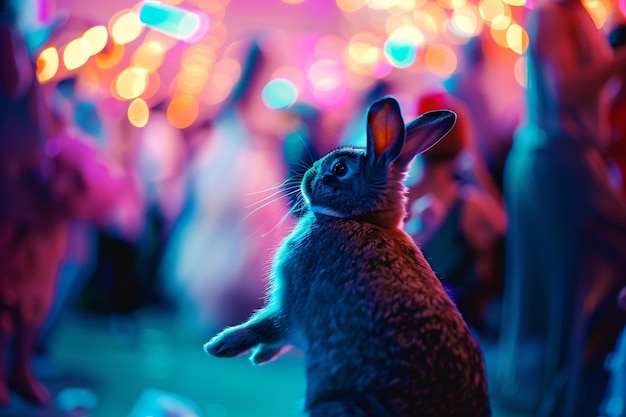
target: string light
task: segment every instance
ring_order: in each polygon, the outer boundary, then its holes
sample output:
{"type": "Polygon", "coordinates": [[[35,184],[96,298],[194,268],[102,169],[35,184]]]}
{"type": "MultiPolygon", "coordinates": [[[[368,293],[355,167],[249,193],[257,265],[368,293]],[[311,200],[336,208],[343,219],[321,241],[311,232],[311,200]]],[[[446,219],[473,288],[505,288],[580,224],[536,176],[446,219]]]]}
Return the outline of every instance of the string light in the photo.
{"type": "MultiPolygon", "coordinates": [[[[359,91],[378,79],[385,79],[394,69],[417,72],[426,69],[439,77],[447,77],[458,69],[456,51],[472,37],[480,36],[485,29],[497,45],[514,54],[523,55],[528,46],[528,33],[516,21],[529,5],[529,0],[335,0],[337,10],[345,16],[338,33],[322,35],[312,44],[305,70],[294,65],[281,67],[272,74],[264,90],[268,106],[276,108],[286,106],[310,93],[324,106],[328,106],[333,97],[339,100],[348,92],[341,88],[359,91]]],[[[224,18],[229,0],[214,0],[207,2],[185,0],[140,0],[134,7],[120,10],[109,19],[108,26],[100,25],[89,28],[78,39],[72,39],[64,46],[51,46],[40,52],[37,58],[37,80],[44,84],[59,75],[61,64],[68,70],[95,71],[104,75],[91,79],[92,83],[107,83],[114,98],[138,103],[161,92],[170,98],[171,118],[177,126],[186,126],[199,103],[212,106],[224,102],[241,75],[240,56],[226,53],[237,41],[228,42],[228,33],[224,18]],[[174,74],[161,68],[171,50],[181,67],[174,74]],[[181,108],[192,109],[187,118],[182,117],[181,108]],[[192,4],[199,9],[188,9],[184,3],[192,4]],[[92,58],[94,65],[81,69],[92,58]],[[106,74],[105,70],[115,71],[118,75],[106,74]],[[122,62],[127,68],[117,68],[122,62]],[[126,56],[127,52],[132,52],[129,60],[126,56]],[[145,30],[145,37],[138,43],[145,30]]],[[[604,26],[613,7],[607,0],[582,0],[598,28],[604,26]]],[[[521,86],[524,81],[519,68],[521,60],[516,60],[515,78],[521,86]]],[[[302,3],[307,0],[282,0],[288,4],[302,3]]],[[[619,0],[619,8],[625,8],[626,0],[619,0]]]]}

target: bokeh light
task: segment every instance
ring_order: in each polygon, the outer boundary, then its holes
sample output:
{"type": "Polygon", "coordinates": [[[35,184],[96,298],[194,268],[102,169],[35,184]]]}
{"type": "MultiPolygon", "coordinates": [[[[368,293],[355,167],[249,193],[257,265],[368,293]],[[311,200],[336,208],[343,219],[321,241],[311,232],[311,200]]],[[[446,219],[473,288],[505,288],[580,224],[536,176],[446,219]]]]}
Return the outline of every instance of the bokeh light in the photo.
{"type": "Polygon", "coordinates": [[[424,42],[424,37],[422,33],[418,28],[411,26],[405,26],[394,31],[389,37],[385,43],[384,50],[386,56],[391,65],[398,68],[405,68],[414,64],[417,56],[418,49],[424,42]]]}
{"type": "Polygon", "coordinates": [[[126,11],[115,19],[116,15],[112,19],[113,23],[111,27],[111,35],[114,41],[119,44],[126,44],[131,42],[138,38],[143,31],[144,25],[140,20],[138,15],[133,11],[126,11]]]}
{"type": "Polygon", "coordinates": [[[160,31],[178,39],[188,40],[197,35],[200,28],[208,29],[208,18],[204,15],[186,10],[182,8],[160,3],[155,1],[144,1],[141,5],[139,11],[139,20],[144,24],[155,30],[160,31]]]}
{"type": "Polygon", "coordinates": [[[365,0],[336,0],[336,4],[339,9],[343,12],[348,13],[354,12],[360,9],[365,6],[365,0]]]}
{"type": "Polygon", "coordinates": [[[127,99],[133,99],[138,97],[147,89],[148,73],[145,69],[137,67],[128,67],[121,72],[117,77],[115,81],[115,89],[120,98],[127,99]]]}
{"type": "Polygon", "coordinates": [[[490,27],[495,30],[501,30],[503,31],[507,29],[513,22],[513,20],[510,15],[502,14],[495,16],[489,23],[490,27]]]}
{"type": "Polygon", "coordinates": [[[527,71],[526,62],[527,58],[525,56],[521,56],[516,59],[514,66],[514,77],[516,81],[521,87],[526,88],[527,86],[527,71]]]}
{"type": "Polygon", "coordinates": [[[414,20],[416,26],[422,30],[426,39],[434,39],[434,37],[429,37],[428,33],[434,35],[438,35],[445,30],[447,18],[447,13],[439,4],[432,2],[428,2],[414,12],[413,20],[414,20]]]}
{"type": "Polygon", "coordinates": [[[174,97],[170,102],[167,109],[167,118],[171,125],[177,128],[181,129],[189,127],[197,120],[199,113],[199,105],[196,99],[192,96],[183,94],[174,97]]]}
{"type": "Polygon", "coordinates": [[[42,83],[46,82],[50,80],[55,76],[58,71],[59,67],[59,57],[57,49],[54,47],[48,47],[41,52],[38,57],[36,63],[36,73],[38,81],[42,83]]]}
{"type": "Polygon", "coordinates": [[[63,52],[63,63],[68,70],[73,70],[79,68],[87,62],[90,56],[90,42],[82,38],[78,38],[71,41],[67,44],[63,52]]]}
{"type": "Polygon", "coordinates": [[[424,60],[426,67],[434,74],[442,77],[446,77],[452,75],[456,71],[458,63],[458,59],[455,52],[449,46],[442,44],[434,44],[428,46],[425,53],[424,60]]]}
{"type": "Polygon", "coordinates": [[[320,59],[311,65],[307,73],[307,77],[312,84],[315,90],[322,91],[332,91],[341,85],[341,69],[336,61],[329,59],[320,59]]]}
{"type": "Polygon", "coordinates": [[[165,48],[160,42],[154,41],[147,41],[142,44],[136,49],[131,58],[131,66],[140,67],[151,73],[157,70],[163,63],[165,55],[165,48]]]}
{"type": "MultiPolygon", "coordinates": [[[[295,100],[312,97],[327,108],[333,96],[339,97],[343,86],[349,96],[362,91],[377,79],[384,79],[393,75],[395,69],[417,73],[425,69],[436,76],[447,77],[458,69],[456,51],[488,27],[496,44],[515,54],[523,54],[528,44],[528,36],[523,27],[515,22],[513,16],[523,16],[524,10],[514,8],[526,5],[526,0],[335,0],[336,10],[344,14],[338,31],[321,34],[307,33],[305,53],[292,58],[299,62],[280,62],[267,76],[263,99],[269,107],[280,108],[291,105],[295,100]]],[[[150,99],[159,93],[159,100],[190,96],[203,105],[215,106],[227,99],[241,75],[241,49],[238,54],[228,53],[235,44],[247,44],[240,36],[229,41],[225,17],[229,0],[193,1],[168,0],[164,1],[136,0],[135,5],[117,12],[108,20],[108,27],[101,25],[89,28],[81,37],[56,50],[47,50],[38,56],[38,78],[42,83],[58,75],[59,67],[54,54],[63,55],[63,63],[70,70],[83,66],[92,56],[97,67],[91,68],[103,75],[94,81],[107,86],[102,91],[110,91],[117,100],[150,99]],[[196,33],[203,16],[212,22],[201,39],[182,39],[196,33]],[[164,68],[166,58],[176,64],[164,68]]],[[[583,0],[586,7],[597,16],[594,21],[601,22],[609,0],[583,0]]],[[[304,3],[304,0],[281,0],[288,4],[304,3]]],[[[293,40],[283,33],[283,42],[287,45],[293,40]]]]}
{"type": "Polygon", "coordinates": [[[203,90],[209,78],[209,68],[211,67],[195,63],[185,63],[182,67],[177,78],[177,84],[180,91],[189,94],[196,94],[203,90]]]}
{"type": "Polygon", "coordinates": [[[529,40],[528,35],[524,28],[518,24],[515,23],[510,25],[506,32],[506,41],[508,48],[520,55],[524,53],[528,46],[529,40]]]}
{"type": "Polygon", "coordinates": [[[92,56],[97,54],[102,51],[105,47],[107,43],[108,39],[108,32],[106,27],[102,25],[98,25],[91,28],[86,31],[81,37],[89,43],[89,55],[92,56]]]}
{"type": "Polygon", "coordinates": [[[461,36],[471,37],[479,34],[482,30],[482,20],[477,7],[469,3],[467,3],[462,6],[454,10],[450,19],[451,25],[451,29],[461,36]]]}
{"type": "Polygon", "coordinates": [[[262,100],[268,108],[275,109],[280,109],[289,107],[298,99],[298,93],[296,87],[291,81],[279,78],[272,80],[266,84],[262,91],[262,100]]]}
{"type": "Polygon", "coordinates": [[[437,3],[441,5],[442,7],[450,9],[456,9],[460,7],[465,5],[467,2],[466,0],[437,0],[437,3]]]}
{"type": "Polygon", "coordinates": [[[521,6],[525,6],[527,2],[526,0],[502,0],[506,3],[512,6],[521,7],[521,6]]]}
{"type": "Polygon", "coordinates": [[[610,5],[605,5],[602,1],[598,0],[583,0],[584,5],[593,19],[594,23],[597,28],[602,28],[606,22],[608,18],[608,10],[610,10],[610,5]]]}
{"type": "Polygon", "coordinates": [[[347,54],[349,59],[360,64],[370,64],[378,62],[381,58],[382,50],[377,46],[378,40],[374,35],[366,32],[356,34],[351,38],[347,48],[347,54]]]}
{"type": "Polygon", "coordinates": [[[365,0],[365,4],[370,8],[374,10],[383,10],[388,9],[395,5],[399,1],[397,0],[365,0]]]}
{"type": "Polygon", "coordinates": [[[130,123],[134,126],[139,128],[144,127],[147,123],[149,119],[150,111],[148,106],[146,102],[141,98],[137,98],[130,102],[127,112],[127,116],[130,123]]]}
{"type": "Polygon", "coordinates": [[[490,29],[490,33],[492,38],[495,42],[498,45],[504,48],[509,48],[508,42],[507,39],[508,27],[505,29],[499,29],[492,27],[490,29]]]}
{"type": "Polygon", "coordinates": [[[478,8],[482,17],[486,22],[490,22],[498,16],[507,14],[505,6],[507,5],[500,0],[480,0],[478,4],[478,8]]]}

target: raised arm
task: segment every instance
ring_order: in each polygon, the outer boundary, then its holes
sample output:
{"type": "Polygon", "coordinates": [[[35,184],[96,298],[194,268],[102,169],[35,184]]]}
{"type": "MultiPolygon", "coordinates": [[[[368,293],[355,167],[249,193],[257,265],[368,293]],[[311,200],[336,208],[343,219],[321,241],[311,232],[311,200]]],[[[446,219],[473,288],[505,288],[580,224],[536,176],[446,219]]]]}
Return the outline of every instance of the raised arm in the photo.
{"type": "Polygon", "coordinates": [[[279,314],[271,308],[266,307],[253,315],[249,320],[242,324],[227,328],[214,337],[204,345],[205,352],[217,357],[233,357],[242,355],[247,353],[252,349],[256,347],[255,356],[259,356],[260,361],[252,361],[256,363],[265,362],[278,353],[281,345],[286,344],[287,333],[285,327],[279,314]]]}

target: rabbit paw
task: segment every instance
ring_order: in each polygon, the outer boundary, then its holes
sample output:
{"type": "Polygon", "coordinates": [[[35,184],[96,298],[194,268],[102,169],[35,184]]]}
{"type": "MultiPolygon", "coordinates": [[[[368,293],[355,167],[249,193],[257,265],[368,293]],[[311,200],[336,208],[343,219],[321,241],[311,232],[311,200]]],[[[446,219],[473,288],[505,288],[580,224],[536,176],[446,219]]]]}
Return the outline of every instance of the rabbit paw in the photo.
{"type": "Polygon", "coordinates": [[[204,345],[204,349],[207,353],[217,357],[236,357],[248,353],[255,344],[251,339],[248,329],[235,327],[227,329],[217,335],[204,345]]]}

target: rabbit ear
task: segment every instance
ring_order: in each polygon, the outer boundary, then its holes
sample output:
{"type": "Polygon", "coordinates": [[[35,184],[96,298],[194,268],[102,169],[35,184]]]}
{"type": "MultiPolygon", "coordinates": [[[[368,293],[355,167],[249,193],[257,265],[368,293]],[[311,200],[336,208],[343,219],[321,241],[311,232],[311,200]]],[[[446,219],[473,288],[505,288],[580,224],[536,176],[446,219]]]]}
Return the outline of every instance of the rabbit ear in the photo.
{"type": "Polygon", "coordinates": [[[368,160],[371,164],[382,162],[385,165],[397,158],[401,153],[405,138],[405,128],[399,105],[395,98],[389,96],[381,99],[373,103],[368,110],[367,119],[367,143],[366,152],[368,160]]]}
{"type": "Polygon", "coordinates": [[[437,110],[424,113],[415,119],[406,126],[406,140],[401,153],[395,162],[402,166],[408,165],[414,157],[426,151],[433,146],[450,131],[456,122],[457,115],[453,112],[448,110],[437,110]]]}

